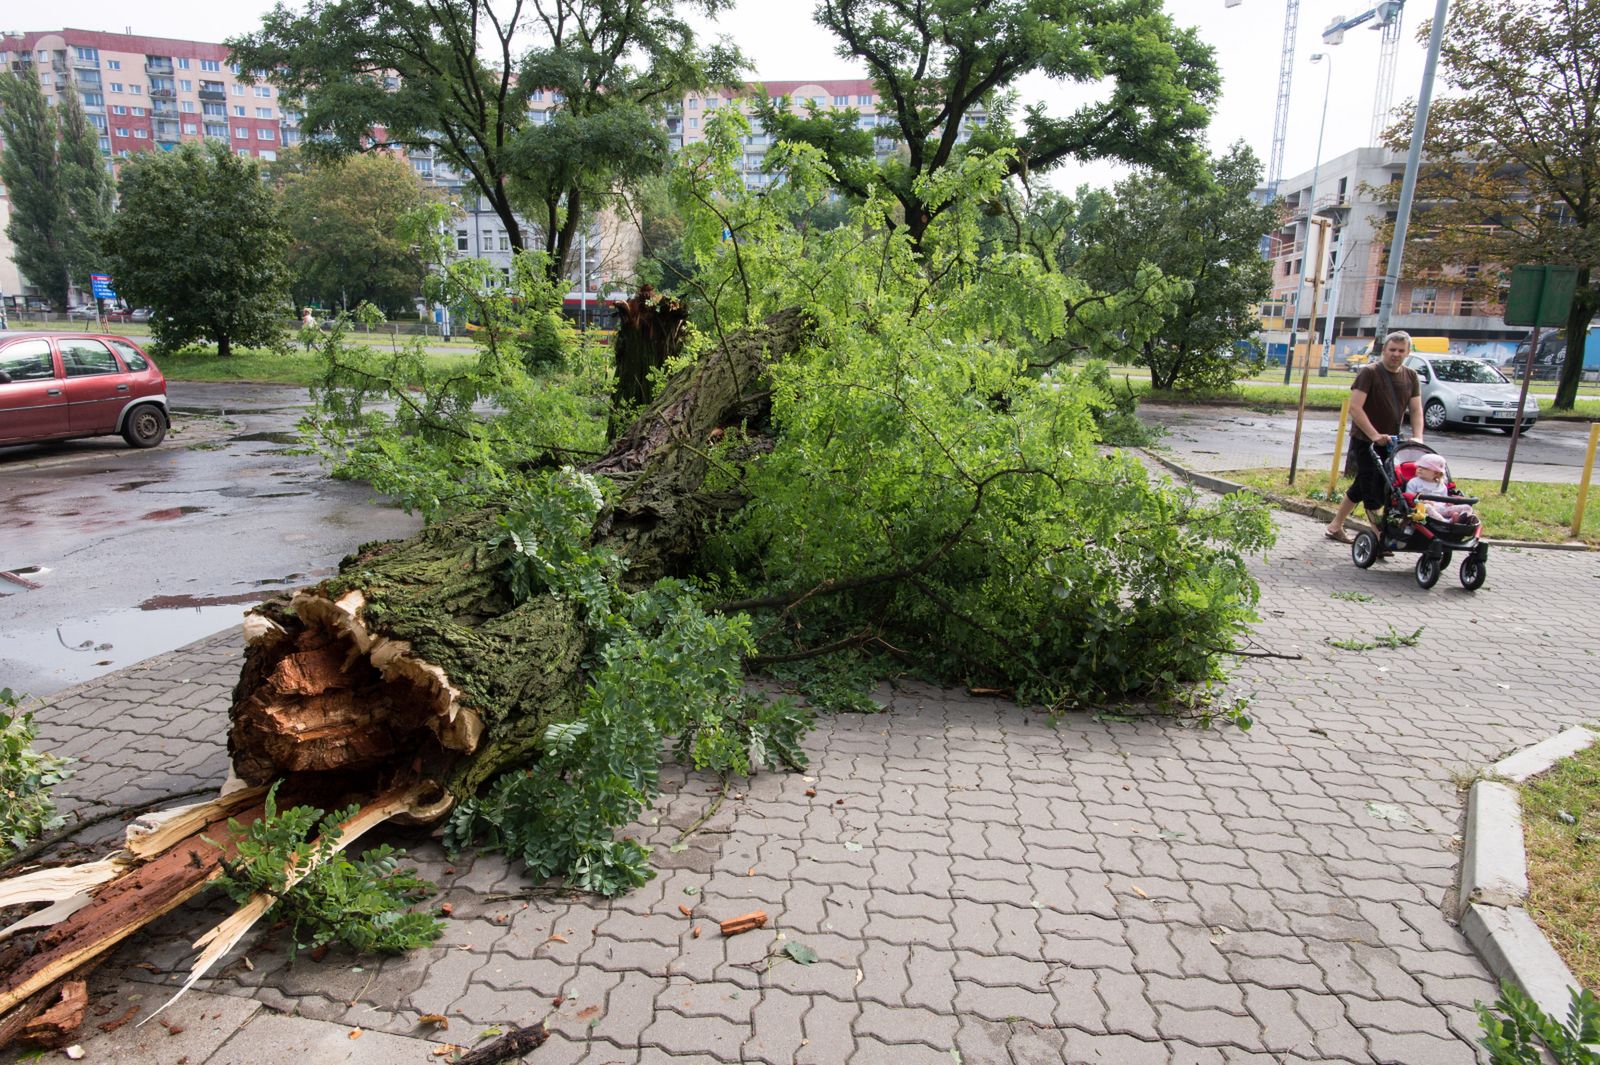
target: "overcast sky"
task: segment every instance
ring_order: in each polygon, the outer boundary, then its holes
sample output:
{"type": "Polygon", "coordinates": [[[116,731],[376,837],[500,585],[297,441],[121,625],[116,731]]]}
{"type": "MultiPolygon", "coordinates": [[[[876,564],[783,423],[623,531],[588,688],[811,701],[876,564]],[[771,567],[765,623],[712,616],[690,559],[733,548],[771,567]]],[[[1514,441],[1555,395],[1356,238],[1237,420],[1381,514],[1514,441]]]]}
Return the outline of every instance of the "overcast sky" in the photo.
{"type": "MultiPolygon", "coordinates": [[[[1284,171],[1289,176],[1312,168],[1326,85],[1329,104],[1322,157],[1326,160],[1367,143],[1379,51],[1379,33],[1363,28],[1349,32],[1342,45],[1331,49],[1331,83],[1328,64],[1310,65],[1310,54],[1323,50],[1320,31],[1337,15],[1351,16],[1370,6],[1372,0],[1302,0],[1284,171]]],[[[1208,136],[1216,151],[1243,137],[1265,162],[1270,143],[1284,24],[1282,0],[1242,0],[1238,7],[1226,8],[1223,0],[1167,0],[1168,9],[1179,24],[1192,25],[1215,47],[1224,87],[1208,136]]],[[[19,19],[22,3],[8,4],[9,14],[0,17],[0,31],[73,27],[217,41],[248,29],[272,4],[263,0],[235,0],[226,4],[180,0],[58,0],[19,19]]],[[[780,80],[863,76],[865,71],[834,54],[833,38],[812,20],[810,3],[775,3],[770,0],[741,0],[718,21],[714,31],[730,36],[753,59],[756,77],[780,80]]],[[[1415,38],[1416,27],[1433,13],[1426,0],[1412,0],[1405,10],[1394,103],[1416,97],[1425,51],[1415,38]]],[[[1019,85],[1024,102],[1043,101],[1053,113],[1065,114],[1093,94],[1078,87],[1065,87],[1040,77],[1019,85]]],[[[1108,164],[1081,166],[1069,162],[1051,176],[1055,186],[1069,190],[1080,183],[1109,184],[1123,172],[1108,164]]]]}

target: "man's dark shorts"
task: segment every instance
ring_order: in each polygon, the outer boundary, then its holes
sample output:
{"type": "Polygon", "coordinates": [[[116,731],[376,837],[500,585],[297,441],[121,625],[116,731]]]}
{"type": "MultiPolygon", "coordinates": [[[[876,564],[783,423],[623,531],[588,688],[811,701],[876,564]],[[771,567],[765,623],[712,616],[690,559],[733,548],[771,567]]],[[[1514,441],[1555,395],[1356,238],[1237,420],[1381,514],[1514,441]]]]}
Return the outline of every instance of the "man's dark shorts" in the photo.
{"type": "Polygon", "coordinates": [[[1380,464],[1365,441],[1358,440],[1353,447],[1356,463],[1356,475],[1346,494],[1348,499],[1361,504],[1370,512],[1376,512],[1383,506],[1387,495],[1387,479],[1380,464]]]}

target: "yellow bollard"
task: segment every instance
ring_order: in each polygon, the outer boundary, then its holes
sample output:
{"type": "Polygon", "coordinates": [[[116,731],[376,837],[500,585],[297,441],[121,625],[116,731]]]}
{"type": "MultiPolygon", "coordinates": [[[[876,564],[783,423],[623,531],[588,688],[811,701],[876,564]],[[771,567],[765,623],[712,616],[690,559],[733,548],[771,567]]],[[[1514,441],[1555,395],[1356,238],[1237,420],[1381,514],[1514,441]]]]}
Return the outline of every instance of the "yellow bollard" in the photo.
{"type": "Polygon", "coordinates": [[[1328,488],[1328,495],[1330,499],[1335,495],[1339,475],[1341,471],[1343,447],[1349,414],[1350,397],[1347,391],[1341,407],[1335,446],[1328,488]]]}
{"type": "Polygon", "coordinates": [[[1580,535],[1592,472],[1596,457],[1597,446],[1600,442],[1600,423],[1592,423],[1588,443],[1585,463],[1578,491],[1574,516],[1571,528],[1572,535],[1575,539],[1580,535]]]}

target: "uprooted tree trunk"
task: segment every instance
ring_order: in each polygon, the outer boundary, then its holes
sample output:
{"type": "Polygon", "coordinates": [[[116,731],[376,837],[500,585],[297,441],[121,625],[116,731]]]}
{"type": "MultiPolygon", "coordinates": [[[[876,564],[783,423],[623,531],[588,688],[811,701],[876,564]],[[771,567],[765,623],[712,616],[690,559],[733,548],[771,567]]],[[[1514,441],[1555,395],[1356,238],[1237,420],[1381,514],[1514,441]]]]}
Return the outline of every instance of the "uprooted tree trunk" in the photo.
{"type": "MultiPolygon", "coordinates": [[[[249,784],[316,775],[366,776],[369,791],[422,778],[439,784],[438,803],[425,814],[436,817],[500,772],[530,759],[548,721],[572,713],[581,694],[580,662],[586,647],[586,632],[572,604],[549,594],[514,604],[487,560],[494,513],[474,513],[439,524],[408,540],[368,545],[343,563],[337,576],[259,611],[247,624],[247,658],[235,693],[229,744],[236,773],[249,784]]],[[[614,480],[623,492],[597,523],[594,543],[625,561],[627,583],[638,586],[684,570],[700,549],[704,531],[742,503],[742,499],[703,490],[707,446],[726,425],[758,422],[766,412],[767,365],[798,347],[805,327],[799,314],[787,314],[730,338],[727,344],[671,378],[660,395],[587,471],[614,480]]]]}
{"type": "MultiPolygon", "coordinates": [[[[461,516],[403,541],[369,544],[345,560],[335,578],[258,609],[246,623],[247,652],[230,715],[229,746],[236,774],[252,786],[282,781],[281,803],[316,797],[327,807],[354,801],[363,808],[346,826],[351,836],[388,817],[433,822],[497,774],[531,759],[546,722],[574,711],[580,694],[585,631],[572,605],[548,594],[514,604],[486,562],[494,513],[461,516]]],[[[661,394],[587,471],[614,480],[622,492],[596,523],[594,542],[625,560],[625,581],[636,587],[684,570],[698,552],[704,532],[744,501],[704,489],[706,447],[727,425],[761,423],[767,409],[766,368],[801,345],[806,323],[793,312],[741,333],[668,381],[661,394]]],[[[161,827],[104,862],[72,871],[90,885],[66,897],[39,877],[0,882],[16,902],[51,902],[65,912],[33,915],[47,927],[24,960],[0,958],[0,1047],[62,996],[58,988],[132,933],[204,889],[234,846],[228,816],[247,822],[262,816],[262,787],[252,787],[181,813],[170,811],[161,827]]],[[[231,919],[217,930],[230,935],[201,956],[206,965],[249,927],[231,919]]]]}
{"type": "Polygon", "coordinates": [[[613,341],[614,372],[613,403],[619,410],[642,406],[652,400],[649,375],[680,351],[686,333],[688,313],[686,305],[680,300],[657,292],[645,284],[633,298],[612,304],[619,316],[619,325],[613,341]]]}

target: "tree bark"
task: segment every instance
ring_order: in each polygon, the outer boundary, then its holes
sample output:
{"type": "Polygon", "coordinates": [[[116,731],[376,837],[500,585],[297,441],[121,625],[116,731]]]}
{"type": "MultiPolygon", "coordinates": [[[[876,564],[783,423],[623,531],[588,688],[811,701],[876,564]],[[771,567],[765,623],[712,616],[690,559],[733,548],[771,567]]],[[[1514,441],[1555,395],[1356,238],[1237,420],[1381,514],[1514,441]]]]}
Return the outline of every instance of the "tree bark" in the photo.
{"type": "Polygon", "coordinates": [[[612,304],[619,315],[619,326],[613,341],[615,375],[612,406],[626,409],[645,405],[652,399],[649,374],[679,352],[685,335],[688,313],[684,302],[656,292],[645,284],[633,298],[612,304]]]}
{"type": "MultiPolygon", "coordinates": [[[[229,744],[236,774],[253,784],[288,776],[304,784],[320,779],[363,780],[372,791],[416,778],[435,781],[442,791],[433,818],[499,773],[531,761],[547,723],[573,714],[581,697],[587,632],[572,603],[547,594],[514,603],[488,558],[496,514],[479,512],[450,519],[407,540],[366,545],[342,563],[339,574],[292,597],[262,606],[246,623],[247,656],[233,700],[229,744]]],[[[625,582],[635,588],[687,570],[707,530],[743,502],[739,497],[705,491],[706,447],[725,426],[758,424],[766,412],[767,366],[800,346],[807,328],[799,313],[787,313],[732,336],[724,346],[670,378],[658,397],[587,471],[616,481],[622,492],[596,523],[591,542],[625,560],[625,582]]]]}
{"type": "Polygon", "coordinates": [[[1591,285],[1591,270],[1583,268],[1578,272],[1577,287],[1569,311],[1566,327],[1566,347],[1553,407],[1558,410],[1573,410],[1581,381],[1586,352],[1587,331],[1600,303],[1600,294],[1591,285]]]}

